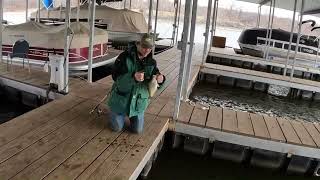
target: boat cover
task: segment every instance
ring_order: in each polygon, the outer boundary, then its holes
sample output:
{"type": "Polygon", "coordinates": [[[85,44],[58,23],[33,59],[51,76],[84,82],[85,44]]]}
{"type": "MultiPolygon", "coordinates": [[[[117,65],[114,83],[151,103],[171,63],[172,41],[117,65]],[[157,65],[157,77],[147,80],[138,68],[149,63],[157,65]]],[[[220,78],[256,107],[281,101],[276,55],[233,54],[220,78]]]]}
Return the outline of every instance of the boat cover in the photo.
{"type": "MultiPolygon", "coordinates": [[[[65,26],[49,26],[38,23],[39,22],[30,21],[22,24],[5,26],[3,30],[3,45],[13,45],[17,40],[22,39],[28,41],[31,47],[36,47],[50,49],[63,49],[65,39],[64,41],[65,26]]],[[[73,35],[71,35],[72,39],[71,40],[70,49],[88,47],[89,41],[89,27],[88,23],[79,22],[75,22],[70,24],[70,28],[73,35]]],[[[95,27],[94,38],[94,44],[106,44],[108,41],[108,33],[101,29],[95,27]]]]}
{"type": "MultiPolygon", "coordinates": [[[[143,33],[147,33],[148,29],[148,26],[144,17],[142,13],[134,11],[127,9],[117,9],[106,6],[96,6],[96,11],[95,16],[96,22],[99,22],[108,24],[107,30],[112,31],[126,32],[143,33]]],[[[41,19],[65,19],[65,7],[60,10],[60,6],[52,9],[48,11],[45,9],[40,9],[40,15],[41,19]]],[[[87,4],[80,6],[79,19],[88,19],[89,15],[88,6],[87,4]]],[[[71,10],[70,19],[76,19],[77,13],[77,7],[73,7],[71,10]]],[[[37,13],[38,12],[31,13],[31,18],[35,18],[37,13]]]]}

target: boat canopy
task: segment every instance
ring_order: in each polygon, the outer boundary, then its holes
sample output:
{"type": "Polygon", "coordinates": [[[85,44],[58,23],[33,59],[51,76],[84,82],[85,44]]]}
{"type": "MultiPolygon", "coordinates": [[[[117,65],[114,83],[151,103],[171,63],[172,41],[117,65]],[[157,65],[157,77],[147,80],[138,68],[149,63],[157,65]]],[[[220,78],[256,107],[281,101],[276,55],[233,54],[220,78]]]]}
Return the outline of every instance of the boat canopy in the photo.
{"type": "MultiPolygon", "coordinates": [[[[4,27],[3,32],[3,45],[13,45],[18,39],[23,39],[29,42],[30,46],[34,47],[50,49],[63,49],[65,28],[65,26],[49,26],[38,23],[39,22],[30,21],[25,23],[16,25],[9,25],[4,27]]],[[[72,22],[70,26],[72,40],[69,49],[76,48],[88,47],[89,41],[89,24],[81,22],[72,22]]],[[[105,31],[95,27],[94,37],[95,36],[94,40],[94,44],[106,44],[108,41],[108,33],[105,31]]]]}
{"type": "MultiPolygon", "coordinates": [[[[96,22],[103,23],[107,24],[108,26],[107,30],[112,31],[124,32],[143,33],[147,33],[148,29],[147,23],[142,13],[134,11],[127,9],[118,9],[112,8],[104,5],[102,6],[96,6],[96,11],[95,16],[96,22]]],[[[65,8],[57,7],[49,10],[44,9],[44,8],[40,10],[40,15],[41,19],[52,19],[57,20],[65,18],[65,8]]],[[[79,20],[88,19],[89,15],[88,4],[83,4],[85,5],[80,6],[79,20]]],[[[76,19],[77,13],[77,7],[73,7],[71,10],[70,19],[76,19]]],[[[38,12],[31,13],[31,18],[35,18],[37,13],[38,12]]]]}
{"type": "MultiPolygon", "coordinates": [[[[303,14],[307,15],[308,14],[318,16],[320,16],[318,13],[320,13],[320,0],[305,0],[305,6],[304,4],[303,14]]],[[[275,7],[279,8],[293,11],[294,5],[294,0],[277,0],[275,6],[275,7]]],[[[237,0],[247,2],[258,4],[265,5],[271,1],[272,0],[237,0]]],[[[299,0],[297,4],[297,9],[300,9],[301,4],[301,0],[299,0]]]]}

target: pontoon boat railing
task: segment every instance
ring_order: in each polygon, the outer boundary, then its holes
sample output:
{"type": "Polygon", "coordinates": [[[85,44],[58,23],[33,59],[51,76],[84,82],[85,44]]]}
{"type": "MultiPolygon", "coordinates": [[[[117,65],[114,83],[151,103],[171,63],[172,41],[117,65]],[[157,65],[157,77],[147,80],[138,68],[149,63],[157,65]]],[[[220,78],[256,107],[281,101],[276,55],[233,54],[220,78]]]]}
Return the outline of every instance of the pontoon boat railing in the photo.
{"type": "MultiPolygon", "coordinates": [[[[277,45],[276,49],[277,48],[282,49],[287,51],[289,49],[285,49],[289,47],[289,42],[285,41],[278,40],[274,39],[269,39],[262,37],[257,37],[257,45],[265,47],[261,50],[265,51],[267,50],[265,42],[268,41],[270,41],[270,47],[274,47],[277,45]]],[[[318,58],[319,50],[319,45],[317,48],[308,46],[302,44],[298,44],[298,48],[300,51],[299,53],[302,53],[310,55],[314,55],[316,57],[313,59],[309,59],[299,58],[295,58],[304,61],[314,61],[314,63],[313,67],[317,67],[318,58]],[[302,48],[306,48],[311,49],[317,52],[316,54],[312,54],[301,52],[301,47],[302,48]]],[[[295,48],[297,44],[293,42],[291,44],[291,50],[292,52],[295,48]]]]}

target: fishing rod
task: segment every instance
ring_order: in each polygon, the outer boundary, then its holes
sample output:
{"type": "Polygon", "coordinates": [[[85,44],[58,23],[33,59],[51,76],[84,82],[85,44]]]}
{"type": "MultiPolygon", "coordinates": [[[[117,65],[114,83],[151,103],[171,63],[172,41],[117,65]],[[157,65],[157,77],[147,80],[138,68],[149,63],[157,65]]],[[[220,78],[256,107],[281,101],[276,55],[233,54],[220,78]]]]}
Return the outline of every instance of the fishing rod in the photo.
{"type": "Polygon", "coordinates": [[[101,104],[102,103],[104,102],[106,98],[110,95],[111,91],[110,91],[103,97],[104,98],[100,100],[89,112],[89,114],[91,114],[95,112],[97,109],[97,113],[99,116],[102,112],[101,108],[100,110],[99,107],[101,104]]]}

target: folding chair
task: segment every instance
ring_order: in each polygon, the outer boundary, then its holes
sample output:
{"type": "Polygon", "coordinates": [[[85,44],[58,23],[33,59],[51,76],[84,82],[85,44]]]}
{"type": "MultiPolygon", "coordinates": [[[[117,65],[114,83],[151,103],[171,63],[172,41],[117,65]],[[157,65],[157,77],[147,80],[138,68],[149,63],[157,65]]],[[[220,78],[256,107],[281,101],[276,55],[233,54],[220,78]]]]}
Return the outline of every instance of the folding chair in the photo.
{"type": "MultiPolygon", "coordinates": [[[[24,67],[24,60],[28,57],[29,47],[29,43],[25,40],[23,39],[19,39],[21,40],[16,41],[13,46],[12,53],[10,53],[8,54],[7,63],[7,67],[8,69],[9,59],[10,57],[10,63],[12,68],[12,59],[16,57],[21,58],[23,59],[23,69],[24,67]]],[[[28,58],[29,71],[30,73],[30,65],[29,60],[28,58]]]]}

